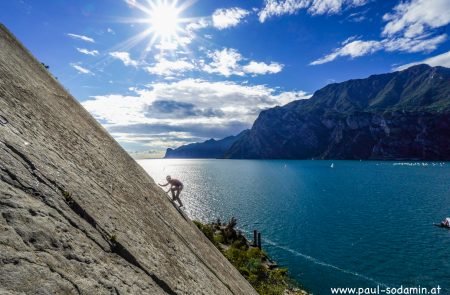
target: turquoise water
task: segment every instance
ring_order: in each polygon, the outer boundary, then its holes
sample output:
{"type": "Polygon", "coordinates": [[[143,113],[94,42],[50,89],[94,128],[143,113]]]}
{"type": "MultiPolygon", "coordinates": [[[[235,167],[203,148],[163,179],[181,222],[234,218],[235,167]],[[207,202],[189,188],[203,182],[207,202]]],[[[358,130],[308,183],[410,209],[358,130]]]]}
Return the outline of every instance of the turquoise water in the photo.
{"type": "Polygon", "coordinates": [[[450,163],[409,163],[341,161],[276,161],[253,160],[144,160],[138,161],[157,182],[163,182],[167,174],[184,181],[185,187],[182,197],[188,214],[191,218],[203,221],[211,221],[217,218],[225,220],[235,216],[241,229],[249,234],[254,228],[262,232],[263,246],[278,263],[288,267],[292,275],[307,289],[315,294],[330,294],[330,287],[376,287],[416,286],[433,287],[439,285],[445,289],[447,295],[450,290],[450,231],[432,226],[433,222],[437,222],[450,215],[450,163]]]}

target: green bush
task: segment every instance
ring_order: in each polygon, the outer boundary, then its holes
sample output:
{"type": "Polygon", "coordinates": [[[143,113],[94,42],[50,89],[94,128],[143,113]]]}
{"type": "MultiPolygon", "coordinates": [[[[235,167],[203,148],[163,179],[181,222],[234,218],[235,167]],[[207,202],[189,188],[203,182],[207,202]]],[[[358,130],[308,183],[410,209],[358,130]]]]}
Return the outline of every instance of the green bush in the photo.
{"type": "Polygon", "coordinates": [[[258,248],[249,248],[247,252],[247,255],[249,259],[254,258],[259,258],[263,257],[263,255],[262,251],[258,248]]]}
{"type": "Polygon", "coordinates": [[[245,241],[240,240],[236,240],[232,242],[231,247],[238,249],[244,250],[244,252],[248,248],[246,243],[245,242],[245,241]]]}
{"type": "Polygon", "coordinates": [[[246,278],[252,286],[256,289],[256,285],[257,286],[260,284],[258,276],[254,274],[251,274],[246,278]]]}
{"type": "Polygon", "coordinates": [[[269,279],[273,281],[282,281],[286,279],[287,278],[288,270],[285,268],[275,268],[277,269],[273,269],[269,274],[269,279]]]}
{"type": "MultiPolygon", "coordinates": [[[[282,295],[286,289],[291,286],[292,281],[288,275],[287,269],[281,268],[269,269],[265,263],[268,258],[267,254],[259,248],[253,247],[249,247],[246,238],[240,234],[230,234],[230,230],[228,227],[228,236],[226,236],[227,232],[227,228],[222,228],[218,225],[220,221],[212,224],[203,224],[197,221],[193,221],[196,225],[205,235],[211,241],[221,250],[224,255],[249,282],[259,294],[266,295],[282,295]],[[223,246],[220,245],[225,245],[229,246],[226,250],[222,251],[223,246]]],[[[229,224],[235,226],[235,220],[231,220],[229,224]]]]}
{"type": "Polygon", "coordinates": [[[202,223],[196,220],[193,220],[193,222],[200,230],[203,225],[202,223]]]}
{"type": "Polygon", "coordinates": [[[214,237],[214,241],[219,244],[225,243],[224,242],[224,238],[222,234],[215,234],[214,237]]]}
{"type": "Polygon", "coordinates": [[[214,237],[214,231],[215,231],[213,226],[208,224],[202,224],[201,222],[197,221],[193,221],[193,222],[203,233],[213,244],[217,246],[218,245],[214,237]]]}
{"type": "Polygon", "coordinates": [[[250,276],[250,271],[245,267],[241,267],[238,269],[240,273],[245,277],[243,278],[248,278],[249,274],[250,276]]]}
{"type": "Polygon", "coordinates": [[[65,199],[66,202],[68,202],[72,201],[72,195],[71,193],[66,191],[62,191],[62,194],[65,199]]]}
{"type": "Polygon", "coordinates": [[[246,265],[248,269],[251,273],[256,275],[260,278],[263,278],[265,275],[265,269],[261,262],[261,260],[256,258],[252,258],[247,261],[246,265]]]}
{"type": "Polygon", "coordinates": [[[286,286],[283,284],[276,284],[266,283],[262,283],[255,287],[255,288],[258,293],[262,295],[277,295],[284,294],[285,289],[286,291],[286,286]]]}
{"type": "Polygon", "coordinates": [[[232,247],[231,247],[225,251],[224,254],[227,259],[236,267],[238,268],[246,265],[246,262],[247,258],[244,252],[236,248],[232,247]]]}

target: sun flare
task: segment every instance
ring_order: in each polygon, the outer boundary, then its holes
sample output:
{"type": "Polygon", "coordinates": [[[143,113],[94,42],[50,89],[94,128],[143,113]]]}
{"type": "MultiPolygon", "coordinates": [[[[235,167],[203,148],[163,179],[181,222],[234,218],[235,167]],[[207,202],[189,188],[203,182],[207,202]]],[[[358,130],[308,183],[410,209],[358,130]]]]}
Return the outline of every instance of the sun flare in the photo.
{"type": "Polygon", "coordinates": [[[161,40],[164,41],[176,40],[178,37],[178,33],[180,30],[180,20],[179,16],[180,12],[180,9],[176,7],[176,2],[169,3],[165,1],[163,2],[161,1],[151,5],[149,16],[150,29],[154,35],[161,40]]]}
{"type": "Polygon", "coordinates": [[[142,52],[141,59],[144,59],[148,53],[155,49],[162,51],[174,51],[180,47],[185,47],[193,37],[193,33],[186,28],[187,24],[196,21],[198,18],[188,18],[182,17],[183,12],[193,4],[197,0],[125,0],[130,6],[139,10],[144,14],[144,17],[121,18],[121,22],[144,25],[144,30],[118,45],[117,48],[131,48],[137,45],[141,42],[147,39],[147,44],[142,52]]]}

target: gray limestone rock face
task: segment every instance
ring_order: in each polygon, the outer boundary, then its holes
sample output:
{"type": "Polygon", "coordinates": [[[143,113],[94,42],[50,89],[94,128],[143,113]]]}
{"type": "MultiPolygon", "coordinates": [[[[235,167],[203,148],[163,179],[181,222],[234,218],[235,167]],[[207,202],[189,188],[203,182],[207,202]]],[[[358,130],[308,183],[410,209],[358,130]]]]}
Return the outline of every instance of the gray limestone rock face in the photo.
{"type": "Polygon", "coordinates": [[[431,67],[427,65],[416,65],[402,71],[373,75],[367,78],[350,80],[344,82],[330,84],[315,92],[311,98],[294,101],[287,104],[262,111],[249,131],[235,142],[225,153],[224,158],[281,159],[302,159],[397,160],[450,161],[450,84],[450,68],[442,67],[431,67]]]}
{"type": "Polygon", "coordinates": [[[163,192],[138,164],[122,149],[106,131],[49,73],[4,27],[0,25],[0,294],[256,294],[253,288],[206,238],[191,221],[176,210],[163,192]]]}

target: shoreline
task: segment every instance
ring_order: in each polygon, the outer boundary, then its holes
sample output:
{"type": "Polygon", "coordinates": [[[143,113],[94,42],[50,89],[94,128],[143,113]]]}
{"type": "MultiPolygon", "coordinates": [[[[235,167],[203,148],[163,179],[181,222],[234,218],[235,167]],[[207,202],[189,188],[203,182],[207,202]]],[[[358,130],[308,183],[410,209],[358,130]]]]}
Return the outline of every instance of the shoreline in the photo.
{"type": "Polygon", "coordinates": [[[250,158],[246,159],[224,158],[144,158],[134,157],[131,153],[130,155],[135,161],[150,160],[220,160],[243,161],[306,161],[329,162],[333,161],[338,162],[370,162],[393,163],[440,163],[445,164],[449,163],[450,165],[450,160],[421,160],[415,159],[417,160],[387,159],[360,159],[362,160],[356,159],[300,159],[266,158],[256,159],[250,158]]]}
{"type": "Polygon", "coordinates": [[[200,230],[255,289],[260,294],[307,295],[310,293],[301,288],[300,284],[290,276],[287,268],[281,267],[273,260],[269,256],[261,247],[261,236],[252,243],[243,235],[242,231],[236,229],[237,221],[233,216],[228,223],[222,223],[219,218],[216,222],[204,223],[193,220],[194,223],[200,230]]]}

